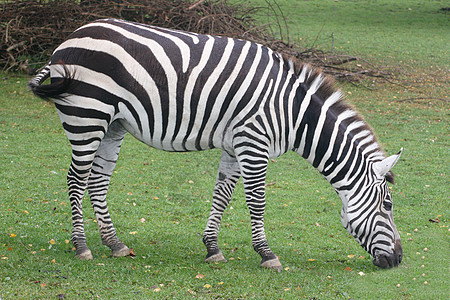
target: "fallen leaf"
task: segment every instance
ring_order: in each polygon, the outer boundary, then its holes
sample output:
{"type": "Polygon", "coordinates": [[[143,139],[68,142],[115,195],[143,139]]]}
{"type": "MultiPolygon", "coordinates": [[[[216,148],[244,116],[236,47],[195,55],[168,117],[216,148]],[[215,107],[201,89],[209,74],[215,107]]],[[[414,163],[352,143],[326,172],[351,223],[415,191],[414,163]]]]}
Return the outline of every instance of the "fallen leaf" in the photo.
{"type": "Polygon", "coordinates": [[[345,267],[347,268],[345,268],[343,269],[347,271],[351,271],[353,270],[349,267],[345,267]]]}
{"type": "Polygon", "coordinates": [[[159,288],[156,288],[152,291],[157,292],[158,292],[162,289],[159,288]]]}
{"type": "Polygon", "coordinates": [[[354,258],[356,256],[354,255],[350,254],[352,255],[348,255],[348,258],[354,258]]]}
{"type": "Polygon", "coordinates": [[[200,279],[201,279],[205,277],[205,275],[201,274],[199,274],[194,277],[200,279]]]}
{"type": "Polygon", "coordinates": [[[202,287],[207,288],[211,288],[211,285],[210,284],[206,284],[202,287]]]}
{"type": "Polygon", "coordinates": [[[285,288],[284,291],[288,291],[292,288],[285,288]]]}
{"type": "Polygon", "coordinates": [[[137,234],[137,231],[133,231],[128,233],[131,235],[133,235],[137,234]]]}
{"type": "Polygon", "coordinates": [[[361,276],[364,276],[366,274],[362,272],[357,273],[361,276]]]}
{"type": "Polygon", "coordinates": [[[54,259],[51,260],[52,263],[56,263],[56,260],[54,259]]]}
{"type": "Polygon", "coordinates": [[[17,235],[13,233],[12,234],[11,232],[10,237],[16,237],[17,235]]]}
{"type": "Polygon", "coordinates": [[[311,261],[315,261],[315,259],[308,259],[308,261],[313,262],[311,261]]]}
{"type": "Polygon", "coordinates": [[[56,243],[54,239],[52,239],[48,242],[53,245],[56,243]]]}
{"type": "Polygon", "coordinates": [[[222,282],[219,282],[218,285],[223,285],[224,284],[223,280],[222,282]]]}
{"type": "Polygon", "coordinates": [[[143,223],[147,220],[144,218],[142,218],[139,220],[143,223]]]}

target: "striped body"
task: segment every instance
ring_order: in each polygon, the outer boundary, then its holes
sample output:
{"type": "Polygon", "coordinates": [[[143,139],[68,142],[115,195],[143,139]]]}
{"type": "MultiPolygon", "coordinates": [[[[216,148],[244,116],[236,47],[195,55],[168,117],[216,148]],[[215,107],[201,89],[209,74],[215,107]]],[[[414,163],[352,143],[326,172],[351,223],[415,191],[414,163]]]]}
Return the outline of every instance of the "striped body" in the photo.
{"type": "Polygon", "coordinates": [[[252,223],[252,237],[254,249],[262,256],[262,266],[280,269],[282,264],[269,248],[265,235],[263,218],[265,205],[264,182],[269,158],[278,156],[290,150],[298,152],[321,172],[337,191],[343,202],[341,217],[344,226],[375,259],[374,263],[383,267],[397,265],[401,259],[400,238],[393,222],[392,210],[381,211],[383,205],[392,206],[386,180],[392,177],[390,170],[400,155],[385,158],[370,129],[361,118],[342,101],[340,92],[334,90],[327,78],[303,65],[299,73],[294,71],[293,63],[264,46],[241,40],[176,31],[117,20],[100,20],[80,28],[55,50],[50,63],[29,85],[36,95],[53,98],[73,150],[72,163],[68,176],[69,196],[71,200],[74,230],[72,236],[79,258],[90,258],[91,254],[85,243],[81,204],[85,188],[89,191],[99,225],[103,243],[111,247],[115,256],[127,254],[128,248],[118,240],[106,204],[107,187],[118,156],[123,137],[127,131],[149,146],[168,151],[195,151],[218,148],[223,150],[213,197],[213,204],[203,238],[208,251],[207,261],[225,260],[216,243],[221,219],[238,179],[242,177],[252,223]],[[40,85],[49,76],[53,79],[50,85],[40,85]]]}

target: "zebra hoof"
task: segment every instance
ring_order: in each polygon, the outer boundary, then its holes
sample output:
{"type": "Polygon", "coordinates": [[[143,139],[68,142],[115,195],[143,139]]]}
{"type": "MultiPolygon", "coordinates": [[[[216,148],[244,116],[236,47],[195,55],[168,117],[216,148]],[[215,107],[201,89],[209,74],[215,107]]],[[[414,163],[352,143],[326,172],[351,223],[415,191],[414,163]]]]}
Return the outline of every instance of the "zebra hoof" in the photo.
{"type": "Polygon", "coordinates": [[[111,256],[114,257],[121,257],[130,255],[131,253],[130,249],[125,245],[122,245],[124,246],[118,249],[113,249],[111,253],[111,256]]]}
{"type": "Polygon", "coordinates": [[[277,272],[281,272],[282,270],[282,266],[277,256],[276,258],[262,262],[260,265],[261,267],[269,269],[273,269],[277,271],[277,272]]]}
{"type": "Polygon", "coordinates": [[[212,255],[208,257],[206,257],[204,261],[208,263],[211,262],[228,262],[220,251],[219,253],[212,255]]]}
{"type": "Polygon", "coordinates": [[[77,254],[75,255],[75,259],[84,260],[92,260],[93,258],[91,251],[91,250],[88,249],[82,252],[83,253],[77,254]]]}

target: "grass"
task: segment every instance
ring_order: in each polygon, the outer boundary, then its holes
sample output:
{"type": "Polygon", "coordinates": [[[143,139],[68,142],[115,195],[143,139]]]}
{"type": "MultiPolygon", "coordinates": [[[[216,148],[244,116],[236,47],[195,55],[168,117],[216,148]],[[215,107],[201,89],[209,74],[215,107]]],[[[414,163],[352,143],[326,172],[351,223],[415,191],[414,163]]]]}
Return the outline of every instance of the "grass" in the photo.
{"type": "Polygon", "coordinates": [[[401,235],[405,257],[399,268],[382,271],[373,265],[369,256],[342,228],[339,218],[340,203],[332,188],[308,163],[292,153],[283,156],[269,165],[267,196],[266,228],[270,246],[280,258],[285,269],[279,274],[259,268],[259,257],[252,249],[248,210],[243,199],[243,189],[240,183],[223,218],[219,242],[228,264],[203,264],[205,250],[200,237],[207,219],[220,151],[175,154],[162,152],[146,147],[129,136],[125,140],[109,193],[109,205],[120,239],[136,251],[136,258],[109,258],[109,249],[102,245],[89,201],[85,199],[85,221],[88,243],[94,255],[93,261],[76,261],[70,241],[70,208],[65,180],[70,159],[70,148],[53,105],[35,98],[24,88],[29,78],[16,74],[0,73],[0,298],[4,299],[91,298],[123,299],[195,298],[206,299],[294,299],[299,298],[336,299],[403,299],[446,298],[449,293],[449,247],[448,116],[448,82],[430,76],[437,70],[449,70],[440,33],[449,34],[441,15],[436,14],[443,1],[359,1],[357,6],[355,1],[278,1],[291,20],[302,20],[302,24],[290,23],[290,30],[313,41],[321,28],[340,28],[341,34],[350,41],[342,48],[380,63],[395,62],[408,71],[415,84],[408,88],[377,83],[372,90],[341,84],[349,101],[355,105],[375,131],[388,154],[394,153],[404,146],[404,154],[395,169],[397,184],[392,187],[396,225],[401,235]],[[421,30],[414,30],[380,9],[388,8],[398,12],[408,5],[414,14],[410,22],[422,24],[421,30]],[[372,32],[364,12],[375,17],[379,33],[369,37],[357,32],[372,32]],[[423,47],[402,44],[407,39],[418,41],[423,39],[423,47]],[[375,42],[384,31],[390,40],[375,42]],[[335,5],[334,18],[325,18],[335,5]],[[421,100],[399,101],[409,98],[429,98],[421,100]],[[395,35],[390,30],[397,27],[401,30],[395,35]],[[439,224],[428,221],[439,217],[439,224]],[[429,99],[442,98],[447,101],[429,99]]]}

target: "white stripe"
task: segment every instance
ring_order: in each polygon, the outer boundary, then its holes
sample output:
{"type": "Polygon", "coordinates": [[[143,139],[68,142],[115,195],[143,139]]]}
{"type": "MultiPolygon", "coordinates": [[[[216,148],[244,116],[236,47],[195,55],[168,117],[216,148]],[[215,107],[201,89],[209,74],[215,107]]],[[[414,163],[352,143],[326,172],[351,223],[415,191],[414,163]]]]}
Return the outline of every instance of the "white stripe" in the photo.
{"type": "Polygon", "coordinates": [[[321,136],[323,127],[326,120],[326,116],[328,111],[330,107],[338,101],[341,97],[342,96],[340,92],[335,92],[327,99],[325,101],[321,108],[321,112],[316,126],[309,156],[307,159],[311,164],[314,162],[317,146],[319,142],[320,136],[321,136]]]}

